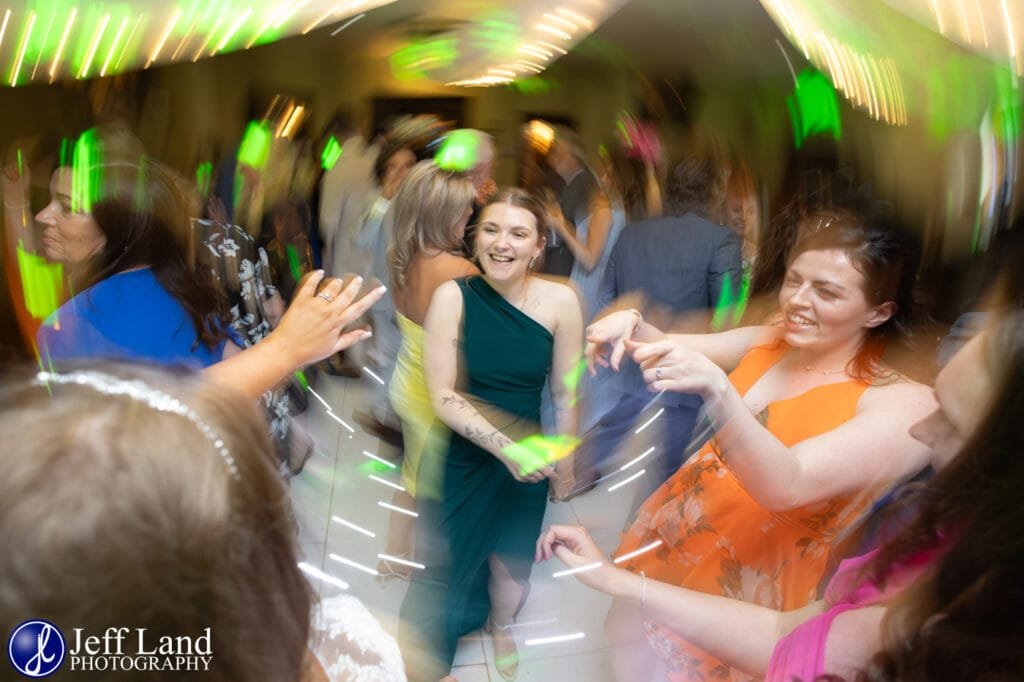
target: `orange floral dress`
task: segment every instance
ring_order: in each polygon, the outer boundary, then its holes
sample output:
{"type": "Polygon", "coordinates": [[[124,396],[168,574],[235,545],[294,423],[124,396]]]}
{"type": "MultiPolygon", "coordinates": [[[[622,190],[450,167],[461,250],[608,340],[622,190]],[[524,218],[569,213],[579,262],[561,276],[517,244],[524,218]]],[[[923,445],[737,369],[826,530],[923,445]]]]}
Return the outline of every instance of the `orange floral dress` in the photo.
{"type": "MultiPolygon", "coordinates": [[[[787,610],[802,607],[817,597],[817,588],[826,568],[830,546],[840,533],[858,521],[874,495],[830,499],[780,513],[764,509],[747,493],[720,456],[714,438],[645,502],[614,555],[623,555],[661,540],[661,544],[622,564],[636,574],[643,570],[648,578],[707,593],[721,595],[775,609],[787,610]]],[[[770,403],[758,418],[786,447],[832,430],[853,417],[867,383],[852,380],[817,387],[790,399],[770,403]]],[[[669,680],[744,680],[752,679],[691,645],[658,623],[645,619],[646,638],[667,668],[669,680]]],[[[741,396],[791,348],[780,341],[750,350],[729,378],[741,396]]]]}

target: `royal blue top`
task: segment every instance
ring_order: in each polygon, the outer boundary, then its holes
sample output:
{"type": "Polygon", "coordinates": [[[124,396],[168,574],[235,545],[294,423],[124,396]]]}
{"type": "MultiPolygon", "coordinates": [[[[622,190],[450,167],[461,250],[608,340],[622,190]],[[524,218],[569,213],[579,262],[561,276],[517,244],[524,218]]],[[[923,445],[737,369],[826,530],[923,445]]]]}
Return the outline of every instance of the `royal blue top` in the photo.
{"type": "Polygon", "coordinates": [[[199,341],[192,320],[179,302],[159,282],[148,267],[112,275],[70,299],[45,321],[37,333],[37,345],[43,362],[79,359],[141,360],[170,365],[184,365],[196,368],[203,368],[220,361],[223,356],[225,342],[221,341],[212,349],[199,341]]]}

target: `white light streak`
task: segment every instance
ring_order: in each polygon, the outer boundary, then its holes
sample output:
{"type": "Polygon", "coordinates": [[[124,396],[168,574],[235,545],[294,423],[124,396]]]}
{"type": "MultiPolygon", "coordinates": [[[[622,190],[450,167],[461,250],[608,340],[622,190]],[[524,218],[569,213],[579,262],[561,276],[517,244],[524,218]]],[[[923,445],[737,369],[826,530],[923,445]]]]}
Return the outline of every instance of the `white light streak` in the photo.
{"type": "Polygon", "coordinates": [[[244,22],[248,19],[252,12],[252,8],[250,7],[232,24],[228,31],[214,49],[211,54],[211,56],[222,50],[241,27],[244,22]]]}
{"type": "Polygon", "coordinates": [[[521,45],[519,51],[523,52],[545,59],[551,58],[554,54],[547,50],[529,45],[521,45]]]}
{"type": "Polygon", "coordinates": [[[559,14],[570,19],[575,22],[584,26],[589,29],[592,29],[594,25],[593,21],[587,17],[566,8],[560,7],[555,10],[559,14]]]}
{"type": "Polygon", "coordinates": [[[418,517],[418,513],[410,510],[387,503],[383,501],[378,501],[378,506],[398,512],[413,517],[418,517]]]}
{"type": "Polygon", "coordinates": [[[328,411],[326,414],[340,424],[350,432],[355,433],[354,427],[352,427],[332,412],[328,411]]]}
{"type": "Polygon", "coordinates": [[[36,15],[34,11],[30,11],[28,25],[19,48],[16,60],[10,76],[10,85],[15,87],[25,54],[36,20],[36,15]]]}
{"type": "Polygon", "coordinates": [[[543,17],[547,20],[561,25],[572,31],[579,30],[577,24],[563,17],[557,16],[550,13],[544,13],[543,17]]]}
{"type": "Polygon", "coordinates": [[[306,35],[329,17],[335,13],[336,9],[330,9],[306,27],[302,30],[302,35],[306,35]]]}
{"type": "Polygon", "coordinates": [[[362,527],[336,516],[332,516],[332,520],[337,523],[369,537],[371,538],[375,538],[376,534],[362,527]]]}
{"type": "Polygon", "coordinates": [[[374,454],[364,450],[362,454],[393,469],[399,468],[395,464],[389,461],[374,454]]]}
{"type": "Polygon", "coordinates": [[[382,478],[372,474],[368,476],[369,478],[380,483],[402,492],[407,491],[404,487],[400,485],[382,478]]]}
{"type": "Polygon", "coordinates": [[[546,33],[556,36],[565,40],[571,40],[572,38],[571,34],[542,22],[535,25],[535,28],[546,33]]]}
{"type": "Polygon", "coordinates": [[[386,561],[396,563],[418,569],[422,570],[425,569],[425,565],[390,555],[381,553],[377,553],[377,557],[386,561]]]}
{"type": "Polygon", "coordinates": [[[114,67],[115,71],[120,71],[122,63],[130,45],[137,31],[140,24],[145,17],[145,14],[141,14],[137,19],[128,37],[125,42],[124,47],[121,51],[114,67]]]}
{"type": "Polygon", "coordinates": [[[559,578],[596,569],[603,565],[603,562],[598,561],[593,563],[582,566],[576,568],[559,571],[552,574],[552,578],[559,578]]]}
{"type": "Polygon", "coordinates": [[[642,454],[632,460],[621,467],[620,466],[620,471],[624,471],[628,468],[645,458],[649,455],[656,449],[655,446],[652,446],[642,454]]]}
{"type": "Polygon", "coordinates": [[[621,487],[631,482],[639,477],[646,472],[646,469],[642,469],[631,476],[616,484],[609,487],[607,492],[612,492],[621,487]]]}
{"type": "Polygon", "coordinates": [[[564,49],[558,46],[542,40],[538,40],[534,42],[540,46],[551,50],[559,53],[563,55],[567,55],[567,51],[564,49]]]}
{"type": "Polygon", "coordinates": [[[124,17],[117,32],[109,50],[108,54],[101,67],[99,74],[101,77],[105,76],[117,46],[120,42],[120,40],[126,29],[129,19],[128,17],[124,17]]]}
{"type": "MultiPolygon", "coordinates": [[[[3,21],[0,27],[0,44],[2,44],[11,15],[11,10],[7,9],[5,13],[3,21]]],[[[73,10],[72,15],[73,17],[76,10],[73,10]]]]}
{"type": "Polygon", "coordinates": [[[614,557],[613,563],[618,564],[633,558],[653,549],[661,545],[663,541],[659,539],[638,549],[615,558],[614,557]]]}
{"type": "Polygon", "coordinates": [[[362,370],[381,385],[385,385],[384,380],[367,367],[363,365],[362,370]]]}
{"type": "MultiPolygon", "coordinates": [[[[77,8],[73,8],[70,14],[55,55],[49,73],[51,83],[55,81],[58,68],[60,64],[60,60],[71,29],[77,15],[77,8]]],[[[6,18],[4,24],[6,27],[6,18]]]]}
{"type": "Polygon", "coordinates": [[[525,644],[527,646],[533,646],[584,639],[586,633],[580,632],[570,634],[541,638],[526,639],[525,644]]]}
{"type": "Polygon", "coordinates": [[[349,588],[349,584],[342,580],[324,572],[305,562],[299,562],[298,567],[305,573],[317,579],[340,588],[344,590],[349,588]]]}
{"type": "Polygon", "coordinates": [[[308,387],[308,391],[330,412],[333,411],[331,407],[312,387],[308,387]]]}
{"type": "Polygon", "coordinates": [[[664,412],[664,408],[660,408],[656,414],[654,415],[646,422],[634,431],[635,434],[638,434],[644,430],[664,412]]]}
{"type": "Polygon", "coordinates": [[[363,13],[350,19],[332,32],[330,35],[332,37],[336,35],[344,30],[357,21],[358,21],[367,15],[363,13]]]}
{"type": "Polygon", "coordinates": [[[337,562],[351,567],[371,575],[375,576],[379,575],[378,571],[354,561],[330,552],[329,558],[337,562]]]}
{"type": "Polygon", "coordinates": [[[535,621],[517,622],[511,623],[503,627],[509,629],[521,627],[528,627],[547,624],[556,623],[558,619],[552,618],[551,619],[539,620],[535,621]]]}
{"type": "Polygon", "coordinates": [[[171,18],[168,22],[160,39],[156,47],[146,63],[145,68],[148,68],[158,57],[169,37],[171,32],[181,17],[182,11],[179,6],[175,11],[171,18]]]}

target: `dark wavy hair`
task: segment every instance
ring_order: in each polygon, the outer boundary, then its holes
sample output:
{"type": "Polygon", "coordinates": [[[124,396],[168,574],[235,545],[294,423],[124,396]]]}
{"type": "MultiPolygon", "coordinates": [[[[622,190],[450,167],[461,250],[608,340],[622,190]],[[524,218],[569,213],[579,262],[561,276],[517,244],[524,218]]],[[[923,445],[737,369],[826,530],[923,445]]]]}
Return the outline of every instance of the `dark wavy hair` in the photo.
{"type": "Polygon", "coordinates": [[[93,284],[118,273],[134,268],[149,266],[155,278],[183,306],[195,329],[197,341],[211,348],[227,337],[227,304],[209,268],[196,267],[195,258],[194,235],[191,224],[189,203],[181,181],[172,171],[153,159],[143,156],[133,159],[112,157],[103,159],[90,173],[94,187],[89,212],[106,238],[106,244],[90,263],[88,284],[93,284]]]}
{"type": "Polygon", "coordinates": [[[1024,580],[1020,579],[1024,560],[1024,504],[1020,504],[1024,480],[1024,430],[1021,426],[1024,404],[1024,315],[1019,311],[995,313],[996,320],[987,331],[989,371],[997,382],[989,413],[955,459],[917,493],[914,500],[920,511],[915,521],[881,549],[870,569],[876,582],[883,583],[888,569],[923,550],[940,546],[945,550],[928,573],[890,603],[883,625],[883,652],[875,656],[860,677],[871,682],[946,680],[1018,680],[1024,678],[1024,580]]]}
{"type": "Polygon", "coordinates": [[[896,303],[896,311],[886,322],[867,330],[860,348],[848,367],[849,376],[872,383],[878,383],[892,378],[892,373],[884,368],[882,358],[890,345],[913,346],[915,332],[927,318],[920,303],[917,288],[917,275],[920,253],[909,236],[880,217],[863,215],[844,209],[823,209],[806,214],[799,222],[799,238],[789,255],[787,267],[802,253],[814,250],[837,250],[843,252],[864,279],[864,293],[868,303],[874,307],[890,301],[896,303]]]}
{"type": "Polygon", "coordinates": [[[711,208],[720,205],[724,191],[720,169],[709,155],[691,154],[673,166],[667,180],[664,201],[666,214],[673,216],[682,216],[689,211],[708,218],[711,208]]]}

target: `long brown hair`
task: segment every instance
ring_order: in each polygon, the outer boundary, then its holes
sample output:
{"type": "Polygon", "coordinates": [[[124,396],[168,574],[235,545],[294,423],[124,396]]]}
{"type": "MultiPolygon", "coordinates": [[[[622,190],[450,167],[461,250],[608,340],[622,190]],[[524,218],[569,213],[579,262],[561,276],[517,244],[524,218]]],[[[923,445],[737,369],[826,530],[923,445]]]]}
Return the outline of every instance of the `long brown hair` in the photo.
{"type": "Polygon", "coordinates": [[[414,166],[402,183],[394,199],[393,242],[388,251],[391,285],[399,290],[408,284],[407,273],[415,254],[426,251],[458,252],[461,247],[461,238],[456,229],[470,207],[475,193],[472,182],[464,176],[441,169],[430,159],[414,166]]]}
{"type": "Polygon", "coordinates": [[[874,658],[861,677],[872,681],[913,680],[1019,680],[1024,672],[1024,581],[1020,580],[1024,559],[1024,508],[1019,497],[1024,486],[1024,431],[1020,423],[1024,408],[1024,315],[1018,310],[994,313],[998,320],[986,330],[988,371],[998,385],[990,401],[991,408],[956,458],[912,498],[920,510],[915,521],[880,550],[872,566],[875,581],[883,582],[889,568],[928,548],[942,547],[943,552],[930,571],[890,604],[883,625],[883,652],[874,658]]]}
{"type": "Polygon", "coordinates": [[[168,168],[146,156],[130,157],[106,142],[102,130],[86,132],[98,140],[99,153],[96,165],[83,169],[79,166],[92,160],[75,159],[73,196],[90,195],[88,211],[106,237],[106,243],[88,266],[90,285],[131,268],[149,266],[154,277],[182,306],[192,322],[198,341],[212,348],[227,337],[227,304],[209,269],[196,266],[194,240],[190,217],[190,205],[181,180],[168,168]],[[87,189],[75,186],[84,175],[90,178],[92,187],[87,189]]]}
{"type": "MultiPolygon", "coordinates": [[[[89,385],[36,380],[31,372],[8,373],[0,383],[0,440],[3,444],[4,476],[0,477],[0,627],[7,633],[27,617],[47,618],[67,633],[81,627],[87,633],[102,633],[109,625],[148,629],[148,636],[195,636],[210,627],[214,660],[204,678],[221,682],[299,681],[311,623],[312,593],[297,564],[298,554],[288,492],[277,472],[266,429],[254,403],[192,375],[173,375],[167,371],[124,364],[90,363],[68,368],[101,382],[134,382],[141,393],[159,391],[189,407],[198,419],[155,408],[134,396],[102,394],[89,385]],[[238,470],[234,475],[211,438],[198,425],[206,425],[228,451],[238,470]]],[[[95,672],[89,680],[149,679],[146,673],[95,672]]]]}

